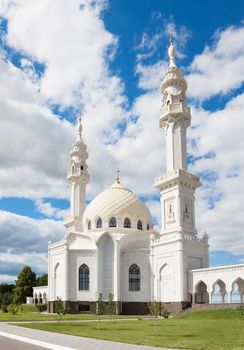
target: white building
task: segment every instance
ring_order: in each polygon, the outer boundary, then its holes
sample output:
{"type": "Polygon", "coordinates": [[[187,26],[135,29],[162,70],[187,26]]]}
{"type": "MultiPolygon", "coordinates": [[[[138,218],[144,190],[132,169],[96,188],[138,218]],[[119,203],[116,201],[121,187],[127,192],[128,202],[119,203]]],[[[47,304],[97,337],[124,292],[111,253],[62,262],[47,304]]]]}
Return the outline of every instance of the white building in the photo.
{"type": "Polygon", "coordinates": [[[151,215],[145,204],[136,197],[133,192],[122,185],[118,175],[110,188],[106,189],[85,206],[85,192],[89,177],[86,161],[88,156],[81,134],[82,130],[80,118],[78,125],[78,136],[70,153],[71,161],[67,179],[71,182],[71,205],[70,218],[65,221],[67,232],[63,240],[48,246],[48,309],[53,312],[53,303],[58,296],[63,300],[71,312],[94,311],[94,303],[101,292],[104,300],[108,300],[109,291],[113,293],[117,306],[117,312],[128,313],[144,313],[148,311],[147,305],[150,300],[159,300],[168,303],[168,308],[173,310],[185,308],[193,303],[232,302],[243,302],[244,284],[244,265],[225,266],[212,268],[208,267],[209,249],[207,233],[198,238],[195,222],[195,190],[201,185],[198,177],[187,170],[186,131],[191,123],[191,114],[186,102],[186,92],[187,86],[182,71],[175,65],[175,51],[171,38],[168,52],[170,60],[169,66],[165,73],[161,84],[162,104],[160,115],[160,127],[165,130],[167,151],[166,174],[156,179],[154,186],[161,192],[162,226],[160,232],[153,228],[151,215]]]}

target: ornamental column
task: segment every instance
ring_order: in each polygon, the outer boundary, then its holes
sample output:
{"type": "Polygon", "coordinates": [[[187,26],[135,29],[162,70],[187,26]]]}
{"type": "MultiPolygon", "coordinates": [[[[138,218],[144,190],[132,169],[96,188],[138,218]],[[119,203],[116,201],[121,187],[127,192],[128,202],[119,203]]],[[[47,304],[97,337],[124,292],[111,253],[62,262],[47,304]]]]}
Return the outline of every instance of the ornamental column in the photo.
{"type": "Polygon", "coordinates": [[[69,299],[69,253],[68,240],[67,235],[64,240],[64,296],[63,300],[66,301],[70,300],[69,299]]]}

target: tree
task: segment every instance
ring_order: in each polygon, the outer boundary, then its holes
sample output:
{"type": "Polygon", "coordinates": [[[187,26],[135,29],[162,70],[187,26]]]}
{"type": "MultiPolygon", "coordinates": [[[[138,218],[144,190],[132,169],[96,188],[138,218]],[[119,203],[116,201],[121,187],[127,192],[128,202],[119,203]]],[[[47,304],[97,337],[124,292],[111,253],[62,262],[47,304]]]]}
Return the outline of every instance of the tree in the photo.
{"type": "Polygon", "coordinates": [[[33,295],[33,291],[32,289],[36,284],[36,275],[31,269],[29,266],[25,266],[19,274],[16,281],[16,286],[14,290],[14,303],[16,304],[20,304],[25,303],[26,299],[26,297],[31,296],[33,295]]]}
{"type": "Polygon", "coordinates": [[[114,297],[113,293],[111,292],[109,292],[109,297],[106,310],[107,312],[110,316],[110,321],[112,321],[112,315],[115,314],[116,308],[115,302],[113,301],[114,297]]]}
{"type": "Polygon", "coordinates": [[[154,334],[156,337],[157,333],[157,322],[159,317],[161,313],[161,302],[159,301],[154,300],[154,301],[149,302],[148,305],[150,312],[150,313],[154,319],[154,334]]]}
{"type": "Polygon", "coordinates": [[[100,293],[99,296],[98,300],[96,302],[96,314],[98,315],[98,319],[97,328],[100,329],[100,320],[101,316],[104,312],[105,308],[105,305],[102,299],[102,293],[100,293]]]}
{"type": "Polygon", "coordinates": [[[54,309],[56,314],[57,312],[58,316],[58,317],[59,322],[64,315],[65,317],[65,315],[67,311],[64,306],[64,304],[61,298],[57,297],[57,298],[54,303],[54,309]]]}
{"type": "Polygon", "coordinates": [[[36,280],[36,286],[44,286],[48,285],[48,276],[47,274],[43,274],[43,275],[38,276],[36,280]]]}

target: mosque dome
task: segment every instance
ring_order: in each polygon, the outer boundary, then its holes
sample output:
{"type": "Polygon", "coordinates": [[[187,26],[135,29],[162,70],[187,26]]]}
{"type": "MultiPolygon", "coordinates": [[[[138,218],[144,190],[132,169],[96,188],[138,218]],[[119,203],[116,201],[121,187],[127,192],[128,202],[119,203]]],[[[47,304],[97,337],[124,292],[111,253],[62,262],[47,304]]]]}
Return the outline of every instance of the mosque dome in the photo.
{"type": "Polygon", "coordinates": [[[85,230],[98,229],[96,228],[118,227],[137,229],[144,230],[148,230],[152,228],[152,217],[146,205],[140,200],[137,197],[133,192],[121,184],[118,178],[117,178],[114,184],[110,187],[106,189],[93,199],[85,209],[83,217],[83,226],[85,230]]]}

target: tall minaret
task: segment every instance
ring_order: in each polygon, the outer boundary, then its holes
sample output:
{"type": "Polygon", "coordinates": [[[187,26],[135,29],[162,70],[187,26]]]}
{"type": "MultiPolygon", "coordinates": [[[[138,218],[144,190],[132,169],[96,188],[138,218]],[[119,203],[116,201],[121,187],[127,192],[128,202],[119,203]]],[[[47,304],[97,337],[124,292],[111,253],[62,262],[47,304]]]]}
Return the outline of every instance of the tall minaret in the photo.
{"type": "Polygon", "coordinates": [[[154,186],[160,190],[162,210],[162,233],[184,232],[190,234],[196,235],[195,220],[195,206],[194,193],[196,188],[200,186],[199,178],[187,171],[186,131],[191,122],[190,108],[186,104],[186,93],[187,85],[182,72],[175,64],[175,49],[173,43],[172,36],[170,36],[170,45],[168,50],[169,60],[169,66],[165,73],[161,84],[162,100],[162,106],[160,116],[160,127],[165,130],[166,140],[166,174],[156,179],[154,186]]]}
{"type": "Polygon", "coordinates": [[[70,154],[71,161],[70,162],[70,167],[68,172],[67,177],[71,185],[70,210],[70,217],[66,220],[64,224],[69,232],[73,230],[76,231],[82,231],[82,219],[85,208],[85,202],[86,186],[89,181],[88,167],[86,161],[88,158],[87,148],[82,139],[82,133],[81,116],[78,119],[78,133],[77,138],[75,142],[72,146],[70,154]]]}

